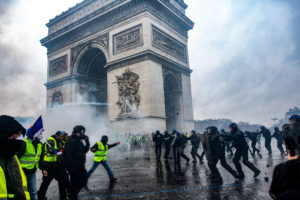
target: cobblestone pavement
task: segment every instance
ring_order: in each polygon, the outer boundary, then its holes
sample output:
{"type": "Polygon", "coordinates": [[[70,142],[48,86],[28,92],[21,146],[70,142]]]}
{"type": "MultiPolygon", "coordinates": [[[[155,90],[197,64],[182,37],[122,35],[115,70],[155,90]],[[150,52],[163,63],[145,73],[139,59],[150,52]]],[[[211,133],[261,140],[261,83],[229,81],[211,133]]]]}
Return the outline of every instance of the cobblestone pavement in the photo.
{"type": "MultiPolygon", "coordinates": [[[[116,148],[109,151],[108,156],[108,161],[115,175],[118,179],[117,183],[113,184],[109,184],[109,180],[104,168],[100,165],[91,177],[88,184],[90,191],[84,191],[80,193],[80,199],[98,199],[111,200],[124,199],[128,200],[143,199],[159,199],[163,200],[172,199],[198,199],[206,199],[215,200],[222,199],[238,200],[242,199],[253,200],[270,200],[268,192],[274,167],[279,163],[284,161],[277,148],[274,140],[272,141],[273,155],[269,157],[263,145],[263,140],[261,146],[263,158],[249,158],[262,172],[258,178],[254,179],[252,171],[242,164],[243,169],[246,175],[245,180],[241,181],[236,180],[218,164],[218,166],[223,178],[223,184],[217,184],[210,181],[209,176],[209,169],[204,158],[204,164],[199,164],[199,161],[195,166],[192,162],[188,165],[184,162],[181,163],[182,168],[180,173],[174,171],[174,160],[156,162],[154,153],[154,149],[129,151],[121,151],[116,148]],[[267,177],[270,181],[265,181],[267,177]]],[[[58,186],[56,180],[51,183],[47,196],[51,200],[58,199],[58,186]]],[[[91,167],[93,160],[92,154],[89,152],[87,162],[87,170],[91,167]]],[[[228,155],[226,159],[233,168],[232,157],[228,155]]],[[[184,152],[190,157],[190,145],[184,152]]]]}

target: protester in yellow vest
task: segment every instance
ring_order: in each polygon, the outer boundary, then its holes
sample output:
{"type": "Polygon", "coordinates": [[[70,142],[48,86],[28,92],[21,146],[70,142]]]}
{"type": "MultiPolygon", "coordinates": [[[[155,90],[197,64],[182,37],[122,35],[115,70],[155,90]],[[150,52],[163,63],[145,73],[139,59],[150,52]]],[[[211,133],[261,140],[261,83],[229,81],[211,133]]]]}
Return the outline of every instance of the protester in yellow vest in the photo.
{"type": "Polygon", "coordinates": [[[107,144],[108,140],[108,136],[104,135],[103,134],[101,141],[96,143],[95,145],[91,147],[91,150],[94,154],[94,163],[91,169],[88,171],[87,176],[89,178],[99,165],[101,163],[107,172],[111,183],[116,182],[117,178],[115,178],[106,160],[107,152],[107,150],[114,147],[119,145],[120,143],[121,142],[117,142],[113,144],[107,144]]]}
{"type": "Polygon", "coordinates": [[[21,134],[25,134],[26,131],[21,124],[18,123],[13,117],[2,115],[0,118],[0,199],[7,200],[5,199],[16,200],[30,200],[30,195],[27,188],[27,182],[26,177],[22,169],[17,156],[16,157],[16,152],[20,151],[23,141],[17,139],[21,134]]]}
{"type": "Polygon", "coordinates": [[[39,163],[39,168],[42,170],[43,174],[42,184],[41,185],[38,192],[38,199],[40,200],[44,200],[46,195],[47,190],[49,186],[53,179],[56,179],[58,183],[60,199],[66,199],[67,194],[68,180],[68,176],[66,170],[61,164],[62,163],[58,162],[62,153],[63,147],[62,139],[64,138],[64,132],[62,131],[57,131],[55,134],[48,138],[47,142],[44,145],[42,149],[42,155],[43,155],[40,162],[39,163]]]}
{"type": "Polygon", "coordinates": [[[42,119],[43,118],[39,117],[32,127],[29,128],[26,133],[27,138],[24,141],[21,150],[16,154],[19,158],[21,166],[26,176],[28,185],[28,190],[30,194],[31,200],[38,200],[37,189],[36,171],[37,171],[40,158],[42,150],[42,144],[40,140],[42,139],[42,134],[44,130],[43,127],[42,119]]]}

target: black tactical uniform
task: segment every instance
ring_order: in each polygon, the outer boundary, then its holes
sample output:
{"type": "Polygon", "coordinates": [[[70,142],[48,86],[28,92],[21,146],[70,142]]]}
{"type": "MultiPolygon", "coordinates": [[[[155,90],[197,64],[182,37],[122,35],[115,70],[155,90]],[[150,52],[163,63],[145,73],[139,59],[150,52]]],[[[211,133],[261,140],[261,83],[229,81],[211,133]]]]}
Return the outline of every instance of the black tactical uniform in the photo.
{"type": "Polygon", "coordinates": [[[182,157],[188,162],[191,160],[184,154],[184,150],[186,146],[186,144],[188,140],[186,136],[177,132],[174,144],[176,151],[177,155],[176,153],[176,161],[179,166],[180,164],[180,157],[182,157]]]}
{"type": "Polygon", "coordinates": [[[282,141],[283,138],[282,133],[283,132],[279,131],[278,127],[275,127],[275,131],[273,135],[271,136],[274,137],[277,141],[277,147],[281,153],[281,155],[284,155],[284,150],[282,144],[283,144],[282,141]]]}
{"type": "Polygon", "coordinates": [[[170,135],[168,132],[168,131],[163,132],[165,133],[164,137],[163,140],[164,138],[165,150],[164,159],[166,159],[166,161],[169,157],[169,155],[171,147],[172,142],[174,138],[174,136],[170,135]]]}
{"type": "Polygon", "coordinates": [[[200,162],[202,160],[201,156],[198,153],[198,149],[200,145],[200,136],[198,135],[197,134],[195,131],[190,132],[193,134],[187,139],[190,140],[191,140],[192,147],[191,152],[191,154],[193,158],[193,162],[195,163],[197,162],[196,157],[199,158],[200,162]]]}
{"type": "Polygon", "coordinates": [[[155,142],[155,152],[157,160],[160,160],[162,147],[164,136],[160,133],[161,132],[157,130],[155,135],[153,137],[153,142],[155,142]]]}
{"type": "Polygon", "coordinates": [[[287,124],[283,125],[282,129],[283,131],[283,136],[284,142],[286,146],[287,152],[293,156],[294,155],[300,156],[300,116],[298,115],[294,115],[290,117],[290,124],[287,124]]]}
{"type": "Polygon", "coordinates": [[[68,193],[69,191],[69,198],[72,200],[77,200],[78,198],[78,194],[83,187],[83,186],[87,184],[87,172],[85,168],[86,156],[86,154],[89,150],[90,146],[89,139],[88,137],[84,135],[86,129],[82,126],[75,126],[70,140],[66,143],[63,154],[63,162],[66,167],[68,172],[70,176],[70,180],[71,184],[68,193]]]}
{"type": "Polygon", "coordinates": [[[258,155],[260,157],[262,157],[260,153],[260,150],[256,148],[257,138],[257,137],[259,133],[251,132],[247,132],[247,131],[245,132],[246,136],[247,137],[251,140],[252,156],[255,156],[256,151],[258,155]]]}
{"type": "MultiPolygon", "coordinates": [[[[231,145],[231,141],[225,141],[225,146],[226,152],[230,154],[232,157],[233,153],[231,145]]],[[[227,133],[223,128],[221,131],[222,134],[226,136],[227,135],[229,135],[228,131],[227,133]]]]}
{"type": "Polygon", "coordinates": [[[265,146],[269,153],[270,154],[272,154],[271,141],[271,135],[270,131],[263,126],[261,128],[261,134],[262,132],[264,139],[265,137],[265,146]]]}
{"type": "Polygon", "coordinates": [[[239,174],[239,178],[244,178],[244,173],[241,166],[239,160],[240,162],[241,157],[243,157],[243,163],[250,169],[254,172],[254,177],[256,177],[260,174],[260,170],[255,167],[253,163],[251,163],[248,159],[248,148],[249,148],[244,136],[243,132],[239,130],[236,124],[235,123],[231,123],[229,127],[231,130],[231,134],[228,136],[224,138],[227,140],[232,140],[233,142],[233,147],[237,148],[236,149],[234,156],[233,161],[237,170],[239,174]]]}

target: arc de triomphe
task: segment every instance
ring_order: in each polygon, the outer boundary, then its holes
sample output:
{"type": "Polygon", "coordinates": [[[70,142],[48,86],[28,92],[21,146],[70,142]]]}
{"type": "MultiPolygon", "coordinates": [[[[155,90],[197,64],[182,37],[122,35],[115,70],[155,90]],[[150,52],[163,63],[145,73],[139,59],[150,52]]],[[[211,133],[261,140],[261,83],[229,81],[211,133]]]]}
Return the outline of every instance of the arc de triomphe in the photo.
{"type": "Polygon", "coordinates": [[[194,127],[190,77],[190,73],[187,43],[188,41],[188,31],[192,29],[194,24],[185,14],[186,5],[183,0],[85,0],[52,19],[48,22],[48,36],[41,40],[41,44],[47,48],[48,65],[47,92],[47,109],[59,104],[79,102],[107,103],[109,106],[100,106],[97,111],[108,119],[109,126],[112,130],[120,132],[149,132],[157,129],[162,130],[170,130],[191,131],[194,127]]]}

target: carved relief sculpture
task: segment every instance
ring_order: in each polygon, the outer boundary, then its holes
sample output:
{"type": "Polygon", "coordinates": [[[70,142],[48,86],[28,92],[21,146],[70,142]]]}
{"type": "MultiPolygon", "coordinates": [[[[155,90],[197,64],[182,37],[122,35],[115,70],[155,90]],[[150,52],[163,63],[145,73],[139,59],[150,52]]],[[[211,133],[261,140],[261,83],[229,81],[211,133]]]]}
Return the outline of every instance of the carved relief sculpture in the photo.
{"type": "Polygon", "coordinates": [[[59,91],[55,91],[57,92],[54,92],[52,96],[51,107],[54,107],[58,105],[62,105],[63,103],[63,96],[61,92],[59,91]]]}
{"type": "Polygon", "coordinates": [[[138,78],[139,80],[139,75],[130,71],[128,68],[121,76],[116,76],[116,78],[118,86],[118,92],[119,100],[116,104],[118,105],[120,110],[119,117],[129,116],[137,112],[139,107],[141,98],[139,94],[139,90],[140,84],[138,78]]]}
{"type": "Polygon", "coordinates": [[[62,73],[67,72],[67,55],[64,56],[59,58],[58,58],[50,62],[49,72],[49,76],[52,77],[62,73]]]}

